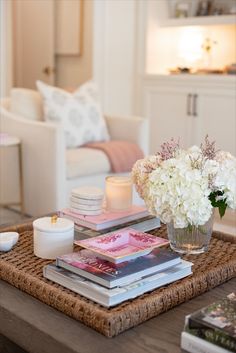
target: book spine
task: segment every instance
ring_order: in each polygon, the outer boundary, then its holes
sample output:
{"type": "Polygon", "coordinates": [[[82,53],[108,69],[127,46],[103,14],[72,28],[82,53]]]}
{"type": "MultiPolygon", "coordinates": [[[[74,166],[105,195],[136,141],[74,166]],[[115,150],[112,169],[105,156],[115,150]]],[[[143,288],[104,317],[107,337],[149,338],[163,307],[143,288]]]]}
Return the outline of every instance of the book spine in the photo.
{"type": "Polygon", "coordinates": [[[187,332],[182,332],[181,337],[181,348],[185,350],[190,353],[229,353],[229,351],[225,349],[206,341],[187,332]]]}
{"type": "MultiPolygon", "coordinates": [[[[64,260],[56,259],[56,264],[57,266],[65,269],[73,273],[86,278],[94,282],[102,285],[107,288],[109,288],[113,287],[113,282],[111,279],[109,280],[104,279],[102,276],[99,276],[95,274],[94,274],[90,271],[76,267],[63,261],[64,260]]],[[[100,274],[102,275],[102,272],[107,275],[108,275],[108,273],[101,270],[100,269],[100,274]]]]}
{"type": "Polygon", "coordinates": [[[203,320],[199,321],[200,320],[195,319],[195,317],[190,315],[188,319],[188,331],[191,333],[212,343],[223,347],[224,348],[229,349],[236,352],[236,339],[230,336],[227,332],[222,329],[219,329],[208,324],[203,322],[203,320]]]}
{"type": "Polygon", "coordinates": [[[84,280],[80,281],[78,278],[75,283],[71,278],[64,280],[63,275],[59,275],[47,270],[46,266],[43,272],[44,277],[69,289],[74,292],[84,296],[106,307],[110,307],[110,298],[106,295],[100,290],[100,291],[93,288],[93,285],[89,285],[89,282],[84,283],[84,280]],[[91,288],[89,288],[91,291],[86,290],[86,286],[91,288]]]}
{"type": "Polygon", "coordinates": [[[91,221],[91,222],[86,219],[82,219],[80,214],[78,212],[78,216],[77,217],[77,212],[73,210],[73,212],[69,211],[66,209],[59,211],[59,216],[64,217],[70,219],[76,223],[78,225],[80,225],[91,229],[97,231],[103,230],[112,227],[118,226],[127,223],[135,221],[149,216],[149,212],[145,210],[125,216],[121,217],[122,218],[108,219],[102,223],[98,223],[91,221]]]}
{"type": "Polygon", "coordinates": [[[87,228],[92,229],[96,231],[97,230],[94,226],[90,224],[88,226],[88,222],[82,222],[84,221],[80,219],[75,216],[71,215],[61,211],[59,211],[58,214],[59,217],[65,218],[70,220],[74,222],[75,226],[79,226],[78,227],[82,226],[87,228]]]}
{"type": "Polygon", "coordinates": [[[206,328],[208,329],[203,328],[193,329],[187,328],[187,332],[202,339],[214,344],[223,348],[228,349],[231,351],[236,352],[236,341],[228,335],[223,332],[214,329],[206,328]]]}

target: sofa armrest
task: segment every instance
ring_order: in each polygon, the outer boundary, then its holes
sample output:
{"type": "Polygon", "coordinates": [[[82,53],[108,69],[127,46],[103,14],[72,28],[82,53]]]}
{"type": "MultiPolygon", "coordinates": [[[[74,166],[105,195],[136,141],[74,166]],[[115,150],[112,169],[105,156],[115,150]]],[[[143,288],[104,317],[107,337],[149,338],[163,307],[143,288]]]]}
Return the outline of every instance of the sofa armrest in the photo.
{"type": "Polygon", "coordinates": [[[8,97],[3,97],[5,98],[1,98],[0,101],[0,106],[4,108],[5,109],[9,110],[10,108],[10,98],[8,97]]]}
{"type": "Polygon", "coordinates": [[[112,140],[124,140],[137,143],[146,156],[149,151],[149,127],[148,120],[144,118],[140,117],[127,117],[109,116],[105,116],[109,132],[112,140]]]}
{"type": "MultiPolygon", "coordinates": [[[[12,113],[0,106],[1,129],[2,131],[21,138],[22,144],[23,178],[24,186],[24,190],[25,212],[31,215],[36,216],[55,211],[64,203],[65,197],[66,164],[65,155],[65,145],[63,129],[58,125],[50,123],[37,121],[28,120],[12,113]]],[[[11,163],[7,163],[8,170],[11,163]]]]}

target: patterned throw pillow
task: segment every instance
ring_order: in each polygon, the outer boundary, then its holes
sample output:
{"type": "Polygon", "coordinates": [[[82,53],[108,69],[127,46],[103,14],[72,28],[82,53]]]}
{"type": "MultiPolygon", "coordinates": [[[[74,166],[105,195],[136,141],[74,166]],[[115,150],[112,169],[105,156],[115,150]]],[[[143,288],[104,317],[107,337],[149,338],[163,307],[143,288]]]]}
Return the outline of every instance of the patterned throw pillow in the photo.
{"type": "Polygon", "coordinates": [[[45,120],[62,124],[65,132],[66,144],[67,148],[72,148],[80,146],[89,142],[100,141],[105,141],[109,140],[109,135],[99,102],[97,88],[93,81],[89,81],[81,86],[72,94],[59,88],[48,85],[40,81],[36,82],[37,87],[43,98],[44,104],[44,108],[45,120]]]}

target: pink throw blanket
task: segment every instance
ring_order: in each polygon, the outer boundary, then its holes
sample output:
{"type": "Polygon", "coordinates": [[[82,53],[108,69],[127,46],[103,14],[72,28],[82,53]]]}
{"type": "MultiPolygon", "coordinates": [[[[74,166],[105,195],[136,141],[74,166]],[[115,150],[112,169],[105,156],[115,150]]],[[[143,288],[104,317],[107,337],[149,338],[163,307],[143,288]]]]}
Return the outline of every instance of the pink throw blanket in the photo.
{"type": "Polygon", "coordinates": [[[124,141],[119,141],[111,140],[113,141],[88,143],[84,147],[94,148],[103,151],[107,156],[110,162],[111,166],[112,172],[117,173],[126,172],[130,172],[135,162],[139,159],[144,157],[143,153],[139,146],[135,143],[124,141]]]}

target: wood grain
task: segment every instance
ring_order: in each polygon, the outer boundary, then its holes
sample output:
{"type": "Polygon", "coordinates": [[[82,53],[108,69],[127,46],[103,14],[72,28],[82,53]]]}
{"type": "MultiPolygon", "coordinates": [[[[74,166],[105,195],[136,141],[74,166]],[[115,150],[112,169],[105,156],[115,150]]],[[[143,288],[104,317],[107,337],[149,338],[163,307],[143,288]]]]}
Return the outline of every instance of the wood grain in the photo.
{"type": "MultiPolygon", "coordinates": [[[[180,353],[180,335],[183,328],[185,315],[197,310],[230,293],[236,289],[236,280],[235,278],[206,293],[178,306],[173,309],[150,320],[111,339],[107,338],[56,310],[46,305],[34,298],[3,281],[0,281],[0,334],[6,337],[20,347],[31,353],[115,353],[180,353]]],[[[3,339],[0,339],[0,353],[6,353],[2,349],[3,339]]],[[[13,346],[13,351],[8,349],[7,353],[17,353],[13,346]]]]}

